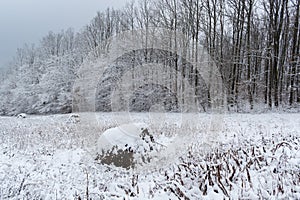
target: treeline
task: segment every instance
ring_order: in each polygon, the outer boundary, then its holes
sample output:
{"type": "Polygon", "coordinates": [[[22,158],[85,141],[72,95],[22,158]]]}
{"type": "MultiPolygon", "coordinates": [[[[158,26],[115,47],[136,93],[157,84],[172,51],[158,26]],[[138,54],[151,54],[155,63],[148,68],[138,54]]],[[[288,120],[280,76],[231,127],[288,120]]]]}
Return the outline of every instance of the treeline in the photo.
{"type": "MultiPolygon", "coordinates": [[[[15,73],[22,74],[22,78],[14,75],[9,81],[7,91],[26,85],[26,91],[30,91],[27,86],[40,85],[44,88],[63,83],[64,87],[58,85],[56,89],[69,93],[67,100],[71,94],[71,85],[75,78],[78,67],[84,62],[92,61],[101,57],[103,52],[108,46],[109,38],[123,31],[152,27],[158,27],[170,29],[184,34],[191,41],[191,45],[201,45],[206,48],[210,55],[215,61],[220,72],[227,98],[227,105],[230,110],[240,111],[244,105],[251,109],[256,105],[264,104],[271,108],[283,105],[297,106],[300,102],[300,90],[299,86],[300,72],[300,46],[299,7],[300,1],[296,0],[242,0],[238,1],[232,0],[140,0],[136,2],[129,2],[122,10],[108,9],[104,12],[99,12],[80,32],[76,33],[71,29],[57,33],[49,32],[37,46],[27,45],[18,50],[12,68],[15,73]],[[49,73],[54,69],[59,73],[49,73]],[[45,73],[49,77],[45,81],[45,73]]],[[[56,90],[53,99],[60,99],[59,94],[56,90]]],[[[44,105],[50,103],[51,99],[41,102],[44,105]]],[[[36,90],[35,86],[30,88],[36,90]]]]}
{"type": "Polygon", "coordinates": [[[281,104],[288,105],[295,105],[300,102],[300,90],[299,86],[300,72],[300,46],[299,7],[300,1],[294,0],[243,0],[239,1],[229,0],[152,0],[143,0],[136,3],[129,3],[122,11],[108,10],[103,13],[99,13],[86,28],[84,32],[88,52],[93,52],[97,55],[100,46],[105,47],[105,40],[120,31],[151,27],[161,27],[182,32],[190,38],[194,43],[203,45],[216,62],[221,74],[227,93],[227,104],[238,111],[240,105],[247,103],[252,110],[256,103],[264,103],[270,107],[277,107],[281,104]]]}

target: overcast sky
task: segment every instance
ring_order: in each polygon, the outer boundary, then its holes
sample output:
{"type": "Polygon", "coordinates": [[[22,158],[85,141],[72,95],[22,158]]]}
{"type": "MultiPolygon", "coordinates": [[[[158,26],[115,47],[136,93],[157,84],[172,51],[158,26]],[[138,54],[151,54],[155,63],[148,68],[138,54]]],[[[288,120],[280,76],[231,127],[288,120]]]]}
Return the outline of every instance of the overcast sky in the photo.
{"type": "Polygon", "coordinates": [[[102,11],[109,7],[120,8],[124,6],[127,0],[0,0],[0,68],[6,65],[13,57],[18,47],[22,47],[25,42],[29,44],[37,42],[50,31],[58,32],[69,27],[73,27],[77,31],[89,22],[95,16],[97,11],[102,11]]]}

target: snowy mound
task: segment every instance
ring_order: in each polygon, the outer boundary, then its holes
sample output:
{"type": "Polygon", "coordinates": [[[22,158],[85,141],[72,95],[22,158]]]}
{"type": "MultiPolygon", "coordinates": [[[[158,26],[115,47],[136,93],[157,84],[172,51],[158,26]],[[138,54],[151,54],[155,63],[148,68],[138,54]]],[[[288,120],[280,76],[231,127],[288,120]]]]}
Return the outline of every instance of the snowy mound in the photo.
{"type": "Polygon", "coordinates": [[[26,118],[28,116],[24,113],[21,113],[17,115],[17,118],[26,118]]]}
{"type": "Polygon", "coordinates": [[[153,135],[149,133],[148,125],[141,123],[133,123],[129,124],[125,124],[118,127],[112,128],[105,131],[99,138],[97,144],[97,149],[98,155],[97,160],[104,164],[113,164],[116,166],[125,168],[129,169],[139,163],[149,163],[151,159],[150,153],[159,151],[163,145],[156,142],[153,135]]]}

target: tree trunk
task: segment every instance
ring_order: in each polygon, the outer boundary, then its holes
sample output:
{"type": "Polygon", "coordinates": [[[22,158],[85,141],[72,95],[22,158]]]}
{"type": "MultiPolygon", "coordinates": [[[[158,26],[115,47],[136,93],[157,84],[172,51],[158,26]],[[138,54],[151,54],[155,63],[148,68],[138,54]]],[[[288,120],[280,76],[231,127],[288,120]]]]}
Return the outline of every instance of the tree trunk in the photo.
{"type": "Polygon", "coordinates": [[[298,74],[296,74],[298,70],[297,71],[298,66],[297,65],[299,58],[299,40],[300,38],[298,38],[299,20],[299,6],[300,2],[299,0],[297,6],[296,10],[296,14],[294,24],[293,38],[292,53],[291,73],[290,95],[290,99],[289,102],[291,106],[294,102],[294,91],[298,92],[297,93],[297,103],[299,99],[299,85],[295,85],[295,81],[299,81],[298,74]],[[297,87],[297,90],[295,90],[295,87],[297,87]],[[296,78],[297,75],[297,80],[296,78]]]}

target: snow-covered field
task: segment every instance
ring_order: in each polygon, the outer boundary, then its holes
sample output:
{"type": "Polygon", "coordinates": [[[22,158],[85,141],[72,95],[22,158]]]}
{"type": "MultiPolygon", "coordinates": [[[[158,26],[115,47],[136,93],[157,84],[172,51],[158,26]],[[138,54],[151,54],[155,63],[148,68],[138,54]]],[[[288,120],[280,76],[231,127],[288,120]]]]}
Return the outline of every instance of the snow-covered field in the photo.
{"type": "Polygon", "coordinates": [[[149,114],[101,113],[97,114],[83,113],[77,119],[69,115],[29,116],[25,118],[5,117],[0,117],[0,199],[140,199],[259,199],[300,199],[300,114],[233,114],[223,115],[201,114],[149,114]],[[157,141],[166,146],[150,163],[129,170],[100,164],[97,160],[97,140],[104,131],[120,124],[130,122],[143,122],[149,125],[149,129],[157,141]]]}

